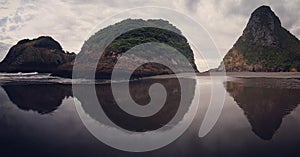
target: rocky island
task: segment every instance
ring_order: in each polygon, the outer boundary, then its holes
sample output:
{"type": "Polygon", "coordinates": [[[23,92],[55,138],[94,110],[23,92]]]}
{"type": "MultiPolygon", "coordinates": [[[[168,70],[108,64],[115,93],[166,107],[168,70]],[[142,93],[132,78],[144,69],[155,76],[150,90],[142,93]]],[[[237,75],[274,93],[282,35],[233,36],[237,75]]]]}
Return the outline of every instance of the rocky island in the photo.
{"type": "MultiPolygon", "coordinates": [[[[131,67],[150,57],[153,62],[145,64],[139,67],[132,73],[131,77],[142,77],[166,74],[171,74],[174,72],[167,67],[161,64],[153,63],[156,61],[164,59],[164,63],[176,65],[181,72],[198,72],[194,59],[194,55],[186,38],[182,35],[181,31],[167,21],[161,20],[128,19],[102,29],[89,38],[84,44],[80,52],[77,57],[81,62],[77,63],[82,74],[80,77],[85,77],[85,72],[89,71],[91,67],[96,65],[96,72],[95,77],[98,79],[110,79],[113,69],[118,69],[125,72],[131,67]],[[153,55],[153,50],[145,49],[137,54],[128,56],[117,68],[115,66],[119,59],[119,58],[123,56],[125,52],[136,46],[150,42],[162,43],[174,48],[182,54],[188,61],[192,68],[188,69],[181,59],[173,53],[168,53],[163,50],[164,47],[154,50],[160,54],[158,55],[153,55]],[[114,40],[105,47],[106,42],[110,40],[113,36],[117,36],[114,40]]],[[[52,75],[64,77],[72,77],[72,70],[74,62],[73,62],[60,65],[57,70],[52,75]]]]}
{"type": "Polygon", "coordinates": [[[289,31],[282,27],[280,19],[274,13],[269,6],[261,6],[254,11],[251,15],[250,19],[246,27],[243,32],[242,36],[238,38],[236,42],[223,59],[223,61],[216,71],[239,72],[293,72],[300,71],[300,41],[292,34],[289,31]]]}
{"type": "Polygon", "coordinates": [[[52,38],[45,36],[40,37],[32,40],[26,39],[19,41],[16,45],[12,46],[6,56],[0,64],[0,72],[31,72],[50,73],[54,71],[58,66],[71,61],[75,59],[76,56],[75,53],[64,52],[60,44],[52,38]]]}
{"type": "MultiPolygon", "coordinates": [[[[76,56],[80,62],[76,63],[82,75],[77,77],[86,77],[85,74],[95,67],[94,71],[96,79],[110,79],[113,70],[117,69],[121,71],[126,72],[136,64],[142,63],[146,59],[153,61],[142,65],[135,69],[131,76],[137,78],[174,73],[171,69],[164,65],[154,62],[159,60],[167,65],[176,65],[180,72],[198,72],[195,62],[193,52],[187,40],[182,34],[180,30],[167,21],[159,19],[155,20],[131,19],[127,19],[102,29],[97,32],[86,40],[77,56],[73,53],[65,52],[59,43],[50,37],[43,36],[33,40],[25,39],[20,41],[10,49],[7,55],[0,64],[0,72],[31,72],[52,73],[54,76],[67,77],[71,79],[76,56]],[[180,52],[188,61],[188,64],[193,68],[188,68],[187,63],[172,52],[167,54],[164,50],[164,47],[154,49],[159,55],[153,53],[153,50],[145,49],[135,55],[126,56],[124,61],[117,66],[118,61],[129,50],[140,45],[153,42],[161,43],[171,47],[180,52]]],[[[283,28],[279,19],[269,6],[261,6],[252,13],[248,23],[242,34],[226,55],[218,68],[210,70],[210,72],[218,71],[237,72],[295,72],[300,71],[300,41],[292,34],[287,29],[283,28]]]]}

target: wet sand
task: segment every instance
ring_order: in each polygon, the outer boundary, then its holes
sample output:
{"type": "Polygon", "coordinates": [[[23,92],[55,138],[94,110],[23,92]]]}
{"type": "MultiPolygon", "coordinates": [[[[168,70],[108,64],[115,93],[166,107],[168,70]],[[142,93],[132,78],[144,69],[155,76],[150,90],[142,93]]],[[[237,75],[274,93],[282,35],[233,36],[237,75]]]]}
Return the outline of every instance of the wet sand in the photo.
{"type": "Polygon", "coordinates": [[[227,76],[235,77],[246,78],[300,78],[300,72],[215,72],[207,73],[209,72],[205,72],[203,73],[198,73],[197,76],[223,76],[225,74],[227,76]]]}

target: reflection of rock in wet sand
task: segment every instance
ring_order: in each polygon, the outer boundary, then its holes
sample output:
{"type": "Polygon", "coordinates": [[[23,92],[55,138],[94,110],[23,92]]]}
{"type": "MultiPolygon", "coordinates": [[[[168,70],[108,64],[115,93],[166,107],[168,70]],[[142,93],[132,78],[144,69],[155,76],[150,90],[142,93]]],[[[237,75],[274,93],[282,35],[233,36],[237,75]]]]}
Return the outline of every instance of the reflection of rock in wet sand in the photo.
{"type": "Polygon", "coordinates": [[[72,89],[70,85],[48,84],[33,84],[25,85],[27,84],[23,85],[3,85],[2,87],[6,92],[10,100],[20,108],[20,109],[28,111],[29,110],[36,111],[41,114],[45,114],[50,113],[54,111],[61,105],[62,101],[64,98],[72,95],[72,89]]]}
{"type": "MultiPolygon", "coordinates": [[[[167,93],[167,97],[166,102],[161,110],[155,114],[151,116],[147,117],[137,117],[129,114],[123,111],[117,104],[112,94],[111,88],[111,84],[101,84],[96,86],[96,90],[98,99],[107,117],[117,125],[127,130],[140,132],[147,131],[155,130],[160,128],[170,122],[178,110],[181,99],[181,88],[178,79],[146,79],[142,80],[130,82],[130,92],[131,96],[135,102],[141,105],[147,105],[150,101],[149,93],[148,91],[150,86],[155,83],[161,83],[166,89],[167,93]]],[[[182,79],[186,87],[182,89],[188,97],[184,99],[183,105],[180,109],[178,118],[173,121],[177,123],[175,124],[173,123],[169,125],[176,125],[183,117],[188,110],[194,96],[195,85],[196,81],[192,79],[182,79]]],[[[97,113],[90,103],[89,99],[90,94],[86,92],[88,87],[83,85],[80,90],[82,90],[82,96],[76,96],[82,104],[82,106],[86,113],[90,115],[94,119],[98,121],[107,125],[105,121],[101,117],[97,117],[97,113]]],[[[124,101],[129,98],[120,98],[124,101]]],[[[121,86],[124,84],[120,83],[118,84],[121,86]]]]}
{"type": "Polygon", "coordinates": [[[266,81],[254,79],[242,79],[242,82],[226,82],[226,88],[227,90],[237,103],[243,110],[252,127],[253,132],[261,138],[265,140],[270,140],[273,136],[277,129],[278,130],[282,122],[283,117],[289,114],[293,110],[295,109],[300,102],[300,89],[292,89],[282,85],[278,88],[267,86],[268,82],[275,80],[263,79],[266,81]]]}
{"type": "MultiPolygon", "coordinates": [[[[102,108],[107,116],[117,125],[127,130],[143,132],[144,131],[155,130],[164,126],[172,120],[170,127],[177,124],[183,117],[188,110],[194,97],[195,87],[196,80],[190,79],[181,79],[185,86],[182,89],[185,94],[185,98],[181,99],[181,87],[177,78],[170,78],[166,79],[149,79],[134,81],[130,82],[130,93],[133,100],[138,104],[143,105],[147,105],[151,99],[149,95],[149,87],[155,83],[160,83],[165,87],[167,95],[166,102],[160,111],[151,116],[147,117],[137,117],[124,112],[117,104],[112,94],[110,83],[94,85],[90,85],[86,84],[82,85],[74,85],[78,86],[82,94],[75,96],[80,101],[85,112],[93,118],[103,124],[111,125],[102,119],[104,118],[99,118],[97,110],[94,107],[100,108],[98,102],[95,106],[92,101],[92,96],[91,91],[96,90],[97,96],[102,108]],[[181,100],[183,105],[179,107],[181,100]],[[178,117],[174,118],[175,114],[179,115],[178,117]]],[[[2,85],[2,87],[6,92],[10,100],[19,108],[23,110],[30,111],[28,110],[36,111],[41,114],[47,114],[53,112],[61,105],[62,101],[65,97],[72,96],[72,85],[54,84],[20,84],[18,85],[2,85]]],[[[122,97],[121,102],[127,101],[130,98],[122,97]]],[[[123,83],[117,83],[118,85],[123,86],[123,83]]]]}

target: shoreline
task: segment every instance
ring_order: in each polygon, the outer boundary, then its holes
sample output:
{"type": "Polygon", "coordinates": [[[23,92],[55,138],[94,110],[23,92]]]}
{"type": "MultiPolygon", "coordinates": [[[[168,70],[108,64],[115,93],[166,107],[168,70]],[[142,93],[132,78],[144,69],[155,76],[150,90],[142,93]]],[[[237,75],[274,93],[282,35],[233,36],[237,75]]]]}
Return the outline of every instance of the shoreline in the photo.
{"type": "MultiPolygon", "coordinates": [[[[193,79],[193,76],[200,77],[216,76],[216,77],[225,75],[226,77],[239,78],[264,78],[285,79],[300,79],[300,72],[201,72],[197,73],[185,73],[171,74],[167,74],[151,76],[142,77],[130,80],[130,81],[134,81],[152,79],[169,79],[176,78],[176,75],[180,78],[189,78],[193,79]]],[[[11,80],[8,82],[14,82],[13,79],[16,78],[16,82],[20,81],[21,82],[26,82],[27,77],[29,82],[34,82],[34,80],[38,81],[39,80],[43,82],[47,82],[46,77],[49,76],[49,82],[55,81],[53,80],[57,79],[82,80],[89,82],[92,81],[96,81],[96,83],[100,83],[117,82],[122,82],[127,80],[125,80],[119,79],[121,80],[98,79],[76,78],[68,78],[56,76],[51,76],[51,73],[36,73],[38,72],[23,73],[17,72],[19,73],[0,73],[0,81],[11,80]],[[19,79],[22,78],[24,79],[19,79]]]]}
{"type": "Polygon", "coordinates": [[[226,76],[240,78],[284,78],[300,78],[300,72],[205,72],[203,73],[198,73],[197,76],[222,76],[222,74],[225,74],[226,76]]]}

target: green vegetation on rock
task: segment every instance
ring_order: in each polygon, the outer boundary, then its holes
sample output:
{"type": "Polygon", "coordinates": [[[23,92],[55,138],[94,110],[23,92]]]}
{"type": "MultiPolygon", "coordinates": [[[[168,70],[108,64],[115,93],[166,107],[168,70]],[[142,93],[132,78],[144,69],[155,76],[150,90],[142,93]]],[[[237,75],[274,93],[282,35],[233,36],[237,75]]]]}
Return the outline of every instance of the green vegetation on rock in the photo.
{"type": "Polygon", "coordinates": [[[279,19],[271,9],[270,7],[266,6],[261,6],[253,12],[247,25],[242,35],[234,45],[232,49],[227,53],[223,60],[227,72],[228,71],[268,71],[272,72],[283,71],[291,71],[296,69],[300,72],[300,42],[297,38],[284,28],[282,27],[279,19]]]}
{"type": "MultiPolygon", "coordinates": [[[[142,27],[144,28],[135,29],[128,32],[118,37],[107,47],[106,52],[104,55],[111,55],[107,53],[113,52],[116,52],[123,53],[135,46],[145,43],[150,42],[154,42],[163,43],[172,47],[176,49],[180,52],[193,64],[194,62],[194,58],[193,53],[188,43],[187,42],[186,38],[181,35],[174,32],[163,29],[150,27],[142,27]]],[[[144,52],[141,53],[147,53],[147,55],[151,55],[152,51],[148,50],[150,51],[144,52]]]]}
{"type": "MultiPolygon", "coordinates": [[[[78,56],[76,65],[78,71],[82,71],[83,75],[77,77],[85,77],[85,72],[92,71],[92,67],[96,67],[96,78],[105,79],[109,79],[114,68],[120,57],[133,48],[140,45],[150,43],[159,43],[165,44],[158,48],[144,49],[134,55],[127,57],[123,63],[117,67],[124,72],[128,72],[130,67],[134,67],[134,65],[138,65],[144,61],[150,58],[152,62],[148,64],[144,64],[134,71],[132,75],[134,77],[142,77],[175,73],[165,66],[156,64],[155,61],[166,61],[166,66],[171,64],[176,66],[180,72],[191,72],[198,71],[194,62],[194,55],[187,40],[178,29],[167,21],[159,19],[155,20],[127,19],[102,29],[94,34],[84,43],[78,56]],[[168,51],[167,47],[172,47],[182,54],[188,61],[188,63],[183,62],[183,58],[173,53],[175,51],[168,51]],[[191,65],[192,69],[188,68],[187,64],[191,65]]],[[[63,65],[58,68],[62,71],[58,71],[55,75],[64,76],[67,72],[69,76],[72,69],[72,65],[68,64],[69,65],[63,65]]]]}

